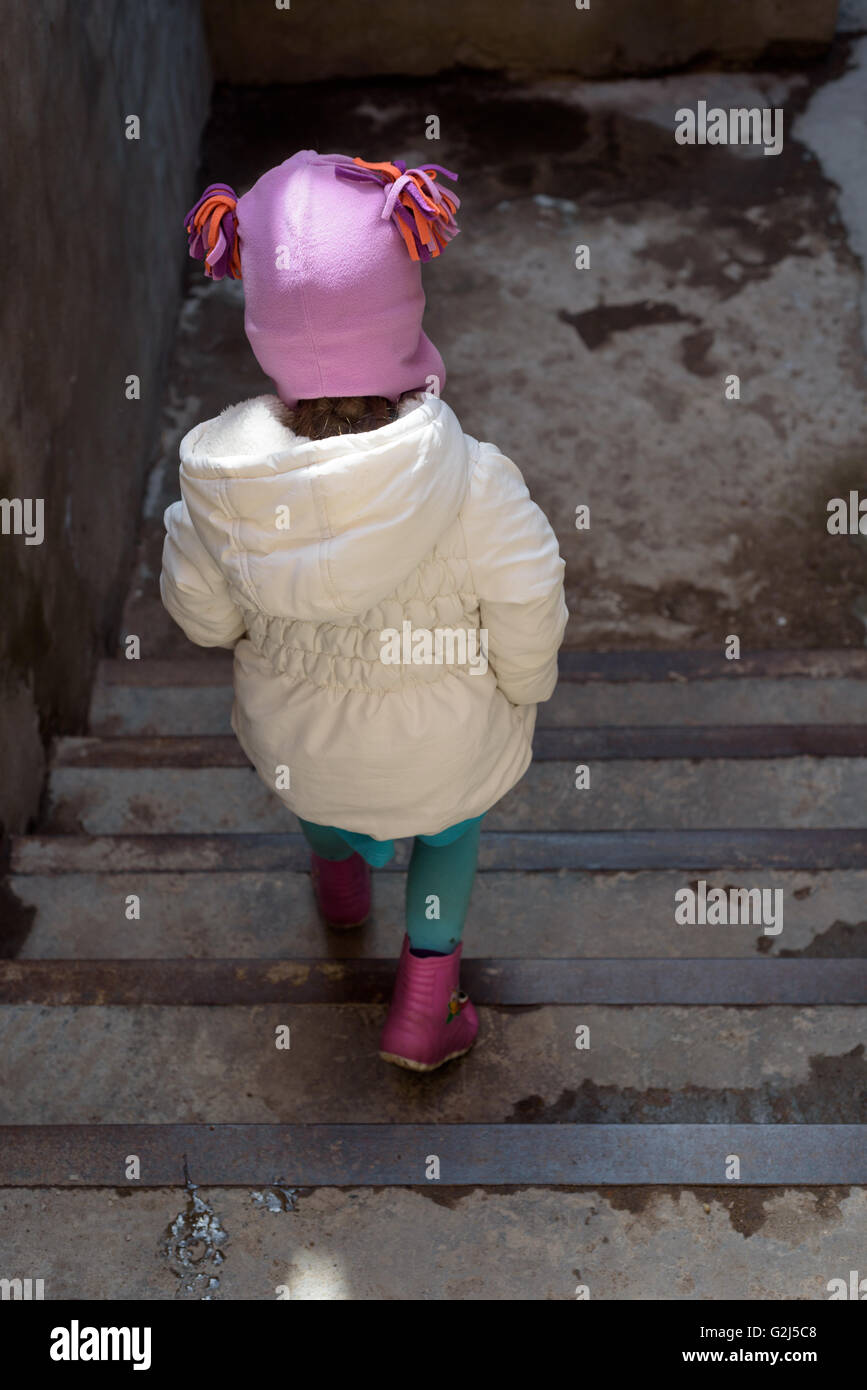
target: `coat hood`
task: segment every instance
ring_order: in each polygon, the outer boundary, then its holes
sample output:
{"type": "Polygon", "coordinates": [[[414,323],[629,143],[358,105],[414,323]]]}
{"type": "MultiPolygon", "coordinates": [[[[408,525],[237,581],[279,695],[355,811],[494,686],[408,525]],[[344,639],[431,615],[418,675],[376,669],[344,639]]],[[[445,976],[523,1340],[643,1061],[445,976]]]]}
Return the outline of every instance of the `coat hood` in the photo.
{"type": "Polygon", "coordinates": [[[397,420],[374,431],[313,441],[296,435],[281,420],[281,401],[274,395],[241,402],[191,430],[181,442],[181,489],[197,534],[230,583],[252,605],[271,616],[313,621],[340,620],[366,612],[391,594],[411,574],[457,517],[466,495],[470,465],[468,443],[453,412],[439,397],[420,393],[401,402],[397,420]]]}

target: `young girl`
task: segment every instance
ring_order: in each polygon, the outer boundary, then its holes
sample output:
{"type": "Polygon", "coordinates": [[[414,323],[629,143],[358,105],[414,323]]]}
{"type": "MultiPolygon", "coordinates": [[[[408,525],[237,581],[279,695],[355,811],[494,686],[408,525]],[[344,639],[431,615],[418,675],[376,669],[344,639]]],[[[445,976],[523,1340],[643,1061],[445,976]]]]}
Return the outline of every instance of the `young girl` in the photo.
{"type": "Polygon", "coordinates": [[[267,173],[239,200],[227,185],[211,185],[187,217],[191,254],[205,259],[206,275],[244,277],[246,333],[258,361],[278,391],[234,406],[188,432],[180,447],[182,500],[167,508],[161,587],[164,606],[195,644],[235,648],[233,730],[260,776],[297,816],[311,848],[313,885],[321,914],[331,926],[360,926],[370,913],[370,869],[390,861],[396,837],[415,837],[406,892],[407,931],[380,1048],[383,1059],[420,1071],[430,1071],[471,1048],[478,1029],[477,1013],[459,986],[461,943],[484,814],[519,780],[529,765],[536,704],[552,695],[567,612],[557,540],[514,465],[492,445],[469,438],[439,394],[446,376],[441,358],[422,330],[424,302],[419,262],[437,256],[455,233],[457,198],[441,181],[457,177],[435,165],[414,169],[303,150],[267,173]]]}

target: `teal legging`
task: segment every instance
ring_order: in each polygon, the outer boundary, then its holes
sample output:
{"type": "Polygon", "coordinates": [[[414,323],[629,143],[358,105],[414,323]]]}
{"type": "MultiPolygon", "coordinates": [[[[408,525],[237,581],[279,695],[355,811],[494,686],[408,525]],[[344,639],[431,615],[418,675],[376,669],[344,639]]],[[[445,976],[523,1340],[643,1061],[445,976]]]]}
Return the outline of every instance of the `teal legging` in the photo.
{"type": "MultiPolygon", "coordinates": [[[[406,929],[413,949],[451,953],[461,940],[476,870],[482,816],[430,837],[416,837],[408,871],[406,893],[406,929]]],[[[298,819],[309,845],[321,858],[338,861],[348,858],[357,848],[368,862],[375,865],[387,862],[393,853],[393,842],[376,842],[367,837],[298,819]]]]}

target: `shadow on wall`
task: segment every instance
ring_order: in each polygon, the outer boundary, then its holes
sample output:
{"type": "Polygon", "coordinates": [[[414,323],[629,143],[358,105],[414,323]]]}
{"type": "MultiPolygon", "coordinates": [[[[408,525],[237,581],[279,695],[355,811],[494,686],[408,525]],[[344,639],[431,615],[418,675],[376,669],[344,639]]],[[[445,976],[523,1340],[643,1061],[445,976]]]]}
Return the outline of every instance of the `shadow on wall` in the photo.
{"type": "Polygon", "coordinates": [[[252,9],[237,0],[202,0],[216,80],[254,85],[388,74],[429,75],[458,66],[472,69],[509,71],[514,74],[571,73],[588,78],[636,76],[702,63],[723,66],[749,66],[759,62],[798,61],[818,56],[833,39],[838,0],[750,0],[749,5],[714,4],[704,0],[533,0],[438,0],[379,0],[369,9],[349,0],[324,5],[308,0],[281,0],[252,9]]]}
{"type": "Polygon", "coordinates": [[[0,587],[3,598],[0,646],[0,831],[22,830],[37,809],[44,771],[44,746],[52,734],[83,729],[94,666],[114,634],[131,562],[142,487],[158,421],[165,365],[179,302],[185,247],[177,231],[190,200],[210,89],[210,74],[199,7],[195,0],[143,0],[115,7],[54,0],[36,7],[13,6],[6,15],[0,61],[0,108],[4,137],[0,151],[0,183],[17,194],[4,200],[5,242],[16,258],[4,286],[3,389],[0,416],[0,587]]]}

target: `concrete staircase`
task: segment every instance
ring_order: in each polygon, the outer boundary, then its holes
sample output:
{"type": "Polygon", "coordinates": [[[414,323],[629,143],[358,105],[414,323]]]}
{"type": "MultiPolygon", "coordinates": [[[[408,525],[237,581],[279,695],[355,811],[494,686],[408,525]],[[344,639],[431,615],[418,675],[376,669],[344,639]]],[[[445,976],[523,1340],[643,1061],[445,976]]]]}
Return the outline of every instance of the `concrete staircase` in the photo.
{"type": "Polygon", "coordinates": [[[13,842],[5,890],[7,959],[0,960],[0,1196],[31,1264],[37,1250],[54,1297],[271,1297],[284,1276],[298,1298],[559,1298],[585,1285],[593,1298],[824,1298],[826,1282],[863,1262],[867,1136],[863,1007],[867,994],[867,653],[764,653],[735,662],[707,653],[564,654],[560,688],[541,713],[535,762],[524,781],[489,815],[467,935],[466,985],[480,1009],[481,1037],[472,1055],[425,1079],[381,1064],[376,1044],[401,936],[404,855],[375,879],[375,918],[359,933],[327,933],[315,915],[302,841],[284,810],[256,778],[228,731],[231,665],[222,652],[104,663],[93,699],[90,736],[57,743],[40,832],[13,842]],[[782,890],[784,925],[677,925],[674,893],[703,879],[712,887],[782,890]],[[590,766],[590,789],[575,789],[576,765],[590,766]]]}

